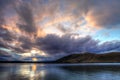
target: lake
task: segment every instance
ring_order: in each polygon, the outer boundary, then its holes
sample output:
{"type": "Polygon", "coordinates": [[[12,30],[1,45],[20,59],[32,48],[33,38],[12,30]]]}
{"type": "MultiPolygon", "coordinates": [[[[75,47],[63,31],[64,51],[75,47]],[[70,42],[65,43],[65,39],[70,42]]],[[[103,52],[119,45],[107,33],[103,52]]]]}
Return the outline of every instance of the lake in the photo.
{"type": "Polygon", "coordinates": [[[0,80],[120,80],[120,63],[89,63],[73,64],[45,64],[23,63],[0,63],[0,80]]]}

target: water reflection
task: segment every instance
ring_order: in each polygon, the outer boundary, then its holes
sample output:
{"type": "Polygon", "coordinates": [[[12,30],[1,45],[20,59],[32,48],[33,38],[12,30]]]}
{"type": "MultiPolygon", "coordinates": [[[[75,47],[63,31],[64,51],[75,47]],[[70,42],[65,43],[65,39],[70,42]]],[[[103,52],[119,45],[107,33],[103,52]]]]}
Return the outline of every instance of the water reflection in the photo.
{"type": "Polygon", "coordinates": [[[58,65],[48,64],[0,64],[0,80],[119,80],[120,78],[120,66],[91,66],[69,66],[61,65],[63,66],[58,65]]]}

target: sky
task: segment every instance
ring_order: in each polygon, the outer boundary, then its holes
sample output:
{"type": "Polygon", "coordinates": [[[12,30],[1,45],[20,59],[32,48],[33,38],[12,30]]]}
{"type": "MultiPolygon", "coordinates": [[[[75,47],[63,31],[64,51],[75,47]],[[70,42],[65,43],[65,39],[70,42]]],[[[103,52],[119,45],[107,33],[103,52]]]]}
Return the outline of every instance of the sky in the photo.
{"type": "Polygon", "coordinates": [[[37,61],[50,60],[57,59],[66,55],[72,54],[75,53],[82,53],[87,52],[101,54],[99,53],[112,52],[120,52],[120,9],[119,11],[120,5],[120,0],[0,0],[0,60],[5,60],[9,61],[12,60],[28,60],[37,61]]]}

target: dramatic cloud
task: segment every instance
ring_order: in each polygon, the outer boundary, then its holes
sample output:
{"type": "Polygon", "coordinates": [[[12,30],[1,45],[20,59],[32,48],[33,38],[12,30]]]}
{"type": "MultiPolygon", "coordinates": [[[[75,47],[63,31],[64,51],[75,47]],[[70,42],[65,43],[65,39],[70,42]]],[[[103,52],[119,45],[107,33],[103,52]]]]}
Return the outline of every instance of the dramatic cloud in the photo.
{"type": "Polygon", "coordinates": [[[18,24],[18,27],[22,30],[29,33],[35,33],[37,31],[35,26],[34,21],[32,10],[31,6],[28,5],[30,4],[24,3],[20,4],[21,5],[17,8],[16,9],[16,10],[18,14],[22,24],[18,24]]]}
{"type": "Polygon", "coordinates": [[[27,37],[20,37],[19,40],[22,44],[21,43],[21,47],[25,50],[26,49],[32,50],[31,49],[33,45],[32,41],[27,37]]]}
{"type": "Polygon", "coordinates": [[[61,36],[54,35],[50,34],[52,35],[48,35],[44,38],[38,38],[37,43],[36,43],[40,48],[42,50],[46,52],[47,53],[51,54],[64,53],[69,53],[67,54],[74,53],[89,52],[99,53],[102,52],[116,50],[114,51],[119,51],[120,49],[120,42],[115,42],[117,41],[111,42],[106,42],[102,44],[99,45],[99,41],[97,40],[92,39],[90,36],[88,36],[81,38],[75,38],[71,36],[73,35],[64,35],[60,37],[61,36]]]}
{"type": "Polygon", "coordinates": [[[5,61],[14,60],[11,55],[4,51],[0,50],[0,61],[5,61]]]}
{"type": "Polygon", "coordinates": [[[5,8],[11,3],[12,3],[13,0],[0,0],[0,27],[4,22],[4,16],[3,16],[5,8]]]}
{"type": "Polygon", "coordinates": [[[100,45],[97,49],[100,51],[107,51],[105,52],[110,51],[120,51],[120,41],[113,41],[109,42],[106,42],[100,45]]]}
{"type": "MultiPolygon", "coordinates": [[[[86,20],[91,24],[94,26],[105,27],[110,27],[108,28],[119,25],[120,20],[119,16],[120,18],[120,10],[119,12],[120,4],[119,6],[120,0],[113,0],[115,1],[111,0],[103,0],[105,1],[96,0],[94,3],[92,2],[91,6],[90,4],[89,6],[89,10],[85,16],[86,20]]],[[[86,0],[89,2],[94,1],[95,0],[88,0],[90,1],[86,0]]],[[[84,6],[86,6],[85,4],[84,6]]]]}
{"type": "MultiPolygon", "coordinates": [[[[10,35],[10,34],[6,33],[10,31],[8,31],[3,28],[2,28],[4,24],[5,26],[5,14],[4,16],[5,12],[6,8],[7,8],[14,3],[13,0],[0,0],[0,36],[1,38],[3,34],[10,35]],[[2,32],[2,30],[3,30],[3,31],[2,32]]],[[[6,38],[9,37],[8,35],[6,38]]],[[[5,38],[5,35],[4,36],[5,38]]]]}
{"type": "MultiPolygon", "coordinates": [[[[0,47],[1,51],[5,51],[2,48],[10,50],[18,54],[22,54],[26,53],[30,54],[35,53],[43,55],[48,54],[50,55],[63,53],[64,54],[78,53],[85,52],[91,52],[98,53],[110,51],[120,51],[120,45],[119,32],[120,26],[119,28],[120,22],[120,9],[119,11],[120,5],[120,0],[0,0],[0,47]],[[106,37],[105,41],[103,38],[105,38],[98,35],[107,36],[106,37]],[[104,33],[102,32],[106,33],[108,34],[102,34],[104,33]],[[117,28],[118,29],[113,29],[113,28],[117,28]]],[[[3,53],[4,52],[0,53],[2,55],[3,53]]]]}
{"type": "Polygon", "coordinates": [[[94,33],[94,35],[97,30],[98,32],[98,27],[101,28],[116,28],[117,25],[119,25],[119,21],[120,21],[119,17],[120,12],[119,10],[120,6],[119,3],[120,1],[118,0],[106,0],[102,1],[98,0],[60,0],[50,0],[46,1],[42,0],[36,0],[32,6],[33,6],[37,9],[33,11],[35,11],[37,15],[35,15],[36,20],[35,21],[35,22],[40,24],[46,32],[47,33],[56,33],[57,31],[57,34],[66,33],[76,33],[80,34],[83,33],[87,35],[89,34],[92,35],[91,33],[94,33]],[[53,30],[54,28],[54,32],[53,30]]]}
{"type": "MultiPolygon", "coordinates": [[[[71,15],[75,17],[74,21],[78,21],[76,20],[80,18],[80,17],[84,17],[84,18],[87,22],[90,25],[94,27],[107,27],[105,28],[109,27],[110,29],[110,27],[119,25],[120,19],[119,20],[120,14],[120,9],[119,11],[120,5],[119,6],[120,0],[106,0],[102,1],[98,0],[64,0],[63,3],[64,1],[63,5],[64,3],[63,9],[65,9],[61,11],[63,11],[67,14],[72,13],[71,15]]],[[[61,4],[59,3],[60,5],[58,6],[61,6],[61,4]]]]}
{"type": "Polygon", "coordinates": [[[0,39],[11,41],[13,37],[9,31],[4,28],[0,27],[0,39]]]}
{"type": "Polygon", "coordinates": [[[7,47],[0,39],[1,44],[0,42],[0,47],[6,48],[7,47]]]}

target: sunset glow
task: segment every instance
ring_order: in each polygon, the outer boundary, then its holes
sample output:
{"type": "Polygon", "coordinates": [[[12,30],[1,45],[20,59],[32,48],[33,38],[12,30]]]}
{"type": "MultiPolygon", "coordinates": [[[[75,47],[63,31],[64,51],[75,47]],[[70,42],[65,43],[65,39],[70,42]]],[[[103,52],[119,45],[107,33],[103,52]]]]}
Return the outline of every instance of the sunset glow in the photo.
{"type": "MultiPolygon", "coordinates": [[[[85,52],[98,53],[114,51],[118,52],[120,51],[119,46],[120,48],[120,18],[119,20],[120,13],[120,9],[119,11],[120,5],[119,6],[120,1],[118,0],[109,0],[102,1],[100,0],[47,0],[0,0],[0,49],[1,55],[8,54],[9,54],[10,59],[6,57],[5,56],[5,61],[6,59],[11,60],[15,59],[22,60],[30,60],[34,61],[45,60],[51,60],[56,59],[62,56],[68,55],[74,53],[80,53],[85,52]],[[4,51],[6,50],[11,50],[9,51],[4,51]]],[[[4,57],[1,57],[0,59],[4,59],[4,57]]]]}
{"type": "Polygon", "coordinates": [[[37,61],[37,58],[32,58],[32,61],[35,61],[33,62],[37,61]]]}

